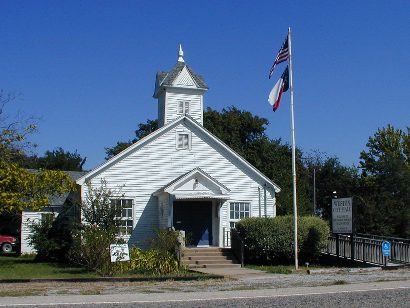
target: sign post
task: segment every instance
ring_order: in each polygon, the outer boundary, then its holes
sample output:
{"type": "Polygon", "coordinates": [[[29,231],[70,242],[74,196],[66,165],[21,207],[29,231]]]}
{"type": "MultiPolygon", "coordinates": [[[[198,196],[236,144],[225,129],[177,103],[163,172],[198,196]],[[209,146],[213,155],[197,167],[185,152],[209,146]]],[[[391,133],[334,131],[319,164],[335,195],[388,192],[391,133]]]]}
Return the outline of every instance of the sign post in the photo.
{"type": "Polygon", "coordinates": [[[352,234],[353,232],[352,216],[353,211],[352,198],[341,198],[337,199],[332,199],[332,233],[339,233],[352,234]]]}
{"type": "Polygon", "coordinates": [[[383,241],[382,244],[382,252],[384,259],[385,266],[387,266],[387,263],[388,259],[391,255],[391,245],[389,241],[383,241]]]}
{"type": "Polygon", "coordinates": [[[339,234],[350,234],[351,253],[351,259],[353,263],[354,261],[355,250],[354,243],[354,237],[353,214],[353,204],[351,196],[350,198],[344,198],[332,199],[332,232],[336,234],[336,253],[339,257],[339,234]]]}

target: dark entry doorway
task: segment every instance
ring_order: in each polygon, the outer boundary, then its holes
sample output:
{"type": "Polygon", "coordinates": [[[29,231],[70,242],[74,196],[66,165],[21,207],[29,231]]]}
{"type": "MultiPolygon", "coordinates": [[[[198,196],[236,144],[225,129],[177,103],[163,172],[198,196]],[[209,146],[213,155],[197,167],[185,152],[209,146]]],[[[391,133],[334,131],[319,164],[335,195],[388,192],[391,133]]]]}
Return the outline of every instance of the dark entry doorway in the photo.
{"type": "Polygon", "coordinates": [[[173,225],[176,230],[181,230],[185,231],[186,243],[187,246],[191,246],[212,245],[212,202],[206,201],[177,201],[173,203],[173,225]]]}

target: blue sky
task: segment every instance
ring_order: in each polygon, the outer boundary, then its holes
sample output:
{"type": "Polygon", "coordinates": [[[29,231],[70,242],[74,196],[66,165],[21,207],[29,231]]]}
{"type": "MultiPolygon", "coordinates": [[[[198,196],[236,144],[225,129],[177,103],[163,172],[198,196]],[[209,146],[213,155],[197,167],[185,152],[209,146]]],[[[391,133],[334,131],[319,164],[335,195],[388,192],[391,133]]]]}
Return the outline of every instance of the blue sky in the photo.
{"type": "Polygon", "coordinates": [[[39,145],[37,151],[40,155],[59,146],[70,151],[76,150],[87,159],[86,168],[91,169],[105,160],[104,147],[113,146],[117,141],[133,139],[137,124],[157,117],[157,104],[152,97],[156,71],[172,69],[177,60],[178,43],[182,43],[187,64],[204,77],[210,88],[205,97],[205,105],[218,110],[232,105],[267,118],[270,122],[267,132],[270,138],[281,138],[285,143],[290,141],[290,122],[289,93],[285,93],[280,109],[274,114],[267,101],[268,94],[286,66],[281,64],[270,81],[267,77],[269,69],[286,35],[288,26],[292,27],[296,131],[296,144],[304,151],[318,150],[339,158],[346,165],[358,164],[360,151],[364,149],[368,139],[378,128],[390,124],[403,129],[410,124],[410,1],[213,1],[17,1],[1,0],[0,8],[0,89],[21,94],[8,108],[9,114],[19,110],[28,116],[39,117],[39,132],[31,138],[39,145]]]}

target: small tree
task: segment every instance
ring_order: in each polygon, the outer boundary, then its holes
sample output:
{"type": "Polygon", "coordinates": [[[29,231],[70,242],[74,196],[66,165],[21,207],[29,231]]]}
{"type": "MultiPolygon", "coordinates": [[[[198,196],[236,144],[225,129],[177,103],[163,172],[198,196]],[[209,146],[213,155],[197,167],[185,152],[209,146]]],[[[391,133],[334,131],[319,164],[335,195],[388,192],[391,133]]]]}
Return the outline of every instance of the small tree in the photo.
{"type": "Polygon", "coordinates": [[[117,238],[120,220],[117,218],[120,216],[121,210],[114,201],[119,195],[119,190],[114,191],[108,188],[105,180],[102,179],[100,187],[92,187],[91,183],[87,183],[88,190],[85,201],[82,203],[81,208],[84,224],[77,230],[73,233],[73,245],[69,254],[69,259],[74,263],[78,264],[95,271],[103,275],[111,275],[115,269],[111,264],[109,245],[115,243],[123,243],[124,241],[117,238]]]}
{"type": "Polygon", "coordinates": [[[41,222],[32,222],[29,226],[31,232],[28,237],[29,244],[37,251],[36,260],[43,261],[55,261],[64,263],[68,261],[67,255],[72,245],[72,234],[74,229],[78,228],[78,222],[70,216],[61,214],[56,217],[51,213],[43,215],[41,222]]]}
{"type": "Polygon", "coordinates": [[[92,187],[91,183],[87,181],[87,191],[85,200],[82,202],[81,209],[84,221],[88,224],[92,225],[96,225],[105,230],[113,230],[111,231],[117,234],[120,221],[117,219],[121,214],[121,208],[113,201],[121,195],[119,189],[112,190],[107,187],[107,183],[103,178],[99,187],[92,187]]]}

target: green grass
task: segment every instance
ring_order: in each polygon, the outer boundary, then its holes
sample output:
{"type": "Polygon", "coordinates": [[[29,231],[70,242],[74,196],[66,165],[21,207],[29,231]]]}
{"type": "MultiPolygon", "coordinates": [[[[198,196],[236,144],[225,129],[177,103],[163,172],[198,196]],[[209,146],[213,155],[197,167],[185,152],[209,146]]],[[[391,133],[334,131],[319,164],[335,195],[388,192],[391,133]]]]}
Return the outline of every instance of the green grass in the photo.
{"type": "Polygon", "coordinates": [[[89,278],[98,277],[97,273],[90,272],[82,268],[54,263],[34,262],[34,256],[25,257],[7,256],[0,256],[0,279],[21,279],[44,278],[89,278]]]}
{"type": "MultiPolygon", "coordinates": [[[[47,278],[55,279],[62,278],[100,278],[101,276],[94,272],[92,272],[80,267],[75,267],[63,264],[42,262],[38,262],[34,261],[35,255],[23,256],[0,256],[0,280],[5,279],[24,279],[47,278]]],[[[192,280],[204,280],[208,279],[221,278],[221,277],[214,275],[188,271],[186,270],[182,270],[174,273],[165,274],[135,273],[130,272],[116,275],[115,277],[157,280],[181,279],[192,280]]]]}
{"type": "Polygon", "coordinates": [[[258,270],[265,271],[269,273],[280,274],[289,274],[293,273],[294,267],[295,266],[287,265],[272,265],[268,266],[262,265],[246,265],[246,269],[247,268],[258,270]]]}
{"type": "Polygon", "coordinates": [[[322,264],[312,264],[314,265],[309,265],[308,267],[300,265],[298,271],[295,270],[295,266],[293,265],[246,265],[245,267],[258,270],[265,271],[269,273],[280,274],[304,273],[306,273],[306,270],[311,269],[325,269],[334,268],[336,267],[332,265],[322,264]]]}

